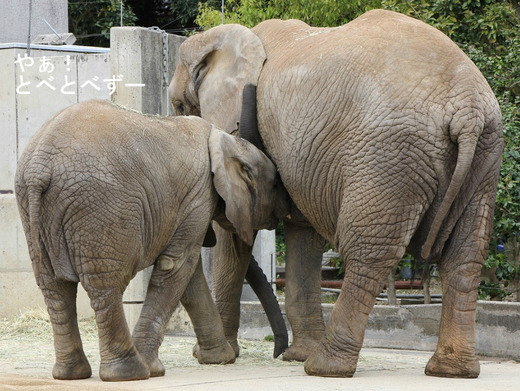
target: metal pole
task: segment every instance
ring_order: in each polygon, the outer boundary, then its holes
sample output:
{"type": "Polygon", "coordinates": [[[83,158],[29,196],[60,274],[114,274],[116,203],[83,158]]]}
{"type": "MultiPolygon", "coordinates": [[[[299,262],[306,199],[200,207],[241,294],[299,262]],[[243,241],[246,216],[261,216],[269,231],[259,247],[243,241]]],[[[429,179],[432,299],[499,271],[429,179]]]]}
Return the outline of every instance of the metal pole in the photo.
{"type": "Polygon", "coordinates": [[[60,40],[62,38],[60,34],[50,25],[46,19],[42,18],[42,19],[54,33],[60,40]]]}
{"type": "Polygon", "coordinates": [[[222,24],[224,24],[224,0],[222,0],[221,12],[222,14],[222,24]]]}
{"type": "Polygon", "coordinates": [[[30,43],[31,31],[32,13],[32,0],[30,0],[29,3],[29,25],[28,29],[27,46],[27,56],[30,56],[30,43]]]}
{"type": "Polygon", "coordinates": [[[122,28],[123,24],[123,0],[120,0],[120,25],[122,28]]]}

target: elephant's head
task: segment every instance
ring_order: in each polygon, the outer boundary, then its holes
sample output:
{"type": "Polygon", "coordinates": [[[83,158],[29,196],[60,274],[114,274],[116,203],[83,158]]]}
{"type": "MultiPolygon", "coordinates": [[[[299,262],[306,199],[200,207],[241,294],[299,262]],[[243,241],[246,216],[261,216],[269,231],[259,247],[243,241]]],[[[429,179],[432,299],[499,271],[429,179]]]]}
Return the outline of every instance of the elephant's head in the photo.
{"type": "Polygon", "coordinates": [[[242,101],[242,90],[246,84],[256,85],[266,56],[262,43],[258,37],[248,28],[238,25],[229,24],[219,26],[189,38],[180,46],[179,55],[179,61],[168,91],[172,104],[177,115],[198,115],[228,132],[235,130],[239,121],[242,101]]]}
{"type": "Polygon", "coordinates": [[[216,190],[225,203],[225,217],[216,215],[215,220],[226,229],[234,229],[242,240],[251,246],[254,240],[254,230],[265,229],[275,229],[277,221],[277,211],[280,207],[276,204],[278,180],[275,165],[258,149],[250,143],[240,138],[232,136],[212,126],[209,139],[209,147],[211,163],[211,169],[214,175],[213,179],[216,190]]]}

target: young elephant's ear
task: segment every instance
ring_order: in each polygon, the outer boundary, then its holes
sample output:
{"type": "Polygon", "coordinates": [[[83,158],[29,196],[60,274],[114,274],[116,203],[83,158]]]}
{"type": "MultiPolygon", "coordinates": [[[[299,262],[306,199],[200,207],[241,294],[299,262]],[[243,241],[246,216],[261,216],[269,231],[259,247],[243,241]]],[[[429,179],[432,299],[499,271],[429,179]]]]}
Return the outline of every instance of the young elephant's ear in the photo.
{"type": "Polygon", "coordinates": [[[236,229],[237,233],[242,240],[249,245],[253,245],[254,236],[252,224],[253,195],[251,191],[254,185],[245,168],[239,158],[241,154],[239,146],[236,138],[221,131],[214,127],[212,127],[209,139],[209,146],[211,162],[211,168],[214,175],[214,184],[218,193],[224,200],[226,205],[225,210],[226,217],[236,229]]]}
{"type": "Polygon", "coordinates": [[[219,195],[225,202],[225,214],[227,219],[232,224],[242,241],[252,246],[254,239],[254,230],[264,228],[272,219],[274,207],[276,170],[271,161],[260,151],[247,141],[230,135],[212,126],[209,141],[209,146],[211,162],[211,168],[214,175],[214,185],[219,195]]]}

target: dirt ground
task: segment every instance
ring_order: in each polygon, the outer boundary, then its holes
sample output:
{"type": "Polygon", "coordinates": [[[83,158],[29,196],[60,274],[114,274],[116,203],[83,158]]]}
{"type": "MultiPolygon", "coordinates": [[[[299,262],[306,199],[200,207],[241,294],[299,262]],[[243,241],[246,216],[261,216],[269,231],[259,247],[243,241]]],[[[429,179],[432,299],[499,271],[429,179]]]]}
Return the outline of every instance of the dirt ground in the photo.
{"type": "Polygon", "coordinates": [[[362,349],[357,371],[353,379],[322,378],[306,376],[301,363],[289,363],[272,357],[273,343],[265,341],[241,340],[241,355],[233,365],[199,365],[191,354],[195,339],[188,337],[166,336],[160,351],[160,357],[166,369],[166,376],[137,382],[105,383],[98,378],[99,354],[96,328],[93,318],[80,321],[84,349],[93,369],[93,376],[89,379],[74,381],[59,381],[52,379],[51,373],[54,360],[54,353],[51,327],[45,311],[24,314],[16,319],[0,321],[0,391],[9,390],[37,391],[44,390],[60,391],[71,390],[93,391],[116,390],[224,390],[228,391],[239,390],[328,390],[364,390],[426,391],[431,390],[511,391],[520,389],[520,363],[496,360],[481,360],[481,376],[474,380],[432,378],[424,375],[424,368],[432,352],[386,350],[382,349],[362,349]]]}

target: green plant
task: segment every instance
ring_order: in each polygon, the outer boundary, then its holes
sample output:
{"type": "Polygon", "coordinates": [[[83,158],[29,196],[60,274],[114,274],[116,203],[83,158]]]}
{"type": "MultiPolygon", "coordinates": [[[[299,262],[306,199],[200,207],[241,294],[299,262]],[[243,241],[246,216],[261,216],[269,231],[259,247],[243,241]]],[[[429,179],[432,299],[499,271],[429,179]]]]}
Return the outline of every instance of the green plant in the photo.
{"type": "Polygon", "coordinates": [[[286,253],[286,248],[284,232],[283,222],[279,222],[279,223],[275,231],[275,243],[276,261],[277,265],[281,266],[285,265],[286,253]]]}
{"type": "MultiPolygon", "coordinates": [[[[109,47],[110,28],[116,26],[120,26],[121,21],[120,8],[121,5],[120,0],[93,0],[89,1],[72,1],[68,3],[69,25],[69,29],[77,38],[76,44],[106,47],[109,47]]],[[[123,2],[123,20],[125,26],[133,26],[137,18],[131,7],[123,2]]]]}

